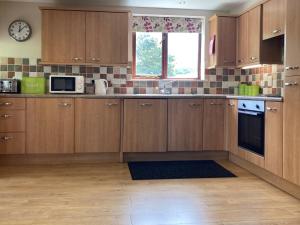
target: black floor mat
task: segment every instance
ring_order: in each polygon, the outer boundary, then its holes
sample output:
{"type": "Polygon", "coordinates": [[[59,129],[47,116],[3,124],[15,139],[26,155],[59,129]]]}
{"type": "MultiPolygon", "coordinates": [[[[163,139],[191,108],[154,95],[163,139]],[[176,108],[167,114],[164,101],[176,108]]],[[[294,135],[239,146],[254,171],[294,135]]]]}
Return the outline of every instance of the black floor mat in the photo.
{"type": "Polygon", "coordinates": [[[220,165],[214,161],[210,160],[200,160],[196,161],[162,161],[140,162],[129,162],[128,166],[133,180],[141,180],[164,179],[173,179],[196,178],[215,178],[232,177],[236,177],[234,174],[224,168],[220,165]]]}

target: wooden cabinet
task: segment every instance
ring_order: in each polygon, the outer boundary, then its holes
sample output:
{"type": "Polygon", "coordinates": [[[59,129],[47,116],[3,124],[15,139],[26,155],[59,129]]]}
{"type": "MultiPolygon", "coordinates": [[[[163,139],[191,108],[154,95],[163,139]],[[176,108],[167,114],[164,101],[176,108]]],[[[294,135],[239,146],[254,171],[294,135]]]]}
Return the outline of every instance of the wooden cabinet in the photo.
{"type": "Polygon", "coordinates": [[[124,102],[124,123],[123,146],[123,152],[165,152],[167,147],[167,100],[141,99],[125,99],[124,102]]]}
{"type": "Polygon", "coordinates": [[[121,64],[127,64],[129,59],[129,49],[128,45],[129,41],[129,37],[128,33],[129,27],[129,13],[122,13],[100,12],[88,12],[86,16],[86,62],[89,63],[114,64],[114,63],[121,64]]]}
{"type": "Polygon", "coordinates": [[[24,154],[25,152],[25,134],[24,132],[12,133],[7,132],[5,133],[0,133],[0,154],[24,154]]]}
{"type": "Polygon", "coordinates": [[[228,102],[226,109],[227,111],[227,118],[226,123],[227,133],[226,131],[227,139],[226,137],[227,143],[227,150],[236,155],[238,154],[238,104],[237,100],[230,99],[228,102]]]}
{"type": "Polygon", "coordinates": [[[215,40],[214,48],[215,50],[213,54],[209,52],[209,67],[230,67],[235,66],[236,62],[236,18],[234,17],[212,16],[209,21],[209,33],[210,41],[215,40]]]}
{"type": "Polygon", "coordinates": [[[246,13],[237,18],[237,63],[236,63],[239,67],[248,63],[248,13],[246,13]]]}
{"type": "Polygon", "coordinates": [[[300,38],[300,13],[299,15],[300,7],[300,1],[298,0],[288,0],[287,3],[286,27],[286,33],[285,37],[286,41],[285,54],[285,59],[286,71],[285,76],[289,77],[290,76],[295,76],[300,75],[300,46],[299,42],[300,38]]]}
{"type": "Polygon", "coordinates": [[[85,12],[76,11],[54,10],[42,10],[42,63],[64,63],[68,64],[83,63],[85,62],[85,12]]]}
{"type": "Polygon", "coordinates": [[[204,102],[204,109],[203,132],[203,150],[225,150],[225,108],[226,100],[224,99],[205,99],[204,102]]]}
{"type": "Polygon", "coordinates": [[[201,151],[203,148],[203,99],[169,99],[168,102],[168,151],[201,151]]]}
{"type": "Polygon", "coordinates": [[[0,132],[25,132],[25,110],[0,110],[0,132]]]}
{"type": "Polygon", "coordinates": [[[0,110],[12,110],[21,109],[25,109],[25,98],[0,98],[0,110]]]}
{"type": "Polygon", "coordinates": [[[75,152],[79,153],[92,152],[120,152],[121,119],[121,101],[118,99],[75,99],[76,106],[75,117],[75,152]]]}
{"type": "Polygon", "coordinates": [[[286,78],[287,85],[285,89],[284,106],[284,111],[283,128],[284,126],[283,135],[283,177],[289,181],[298,185],[300,185],[300,153],[299,149],[300,143],[300,119],[299,115],[300,107],[300,76],[286,78]]]}
{"type": "Polygon", "coordinates": [[[284,34],[285,30],[285,22],[286,0],[270,0],[263,4],[263,40],[264,40],[276,37],[284,34]]]}
{"type": "Polygon", "coordinates": [[[35,153],[74,153],[74,99],[64,98],[28,98],[27,101],[26,126],[26,152],[30,154],[35,153]]]}
{"type": "Polygon", "coordinates": [[[277,175],[278,176],[282,177],[283,172],[283,107],[281,102],[268,102],[266,103],[265,126],[265,169],[277,175]]]}
{"type": "Polygon", "coordinates": [[[248,12],[248,59],[246,62],[248,61],[248,64],[257,64],[260,62],[261,56],[260,58],[261,42],[261,6],[258,6],[248,12]]]}

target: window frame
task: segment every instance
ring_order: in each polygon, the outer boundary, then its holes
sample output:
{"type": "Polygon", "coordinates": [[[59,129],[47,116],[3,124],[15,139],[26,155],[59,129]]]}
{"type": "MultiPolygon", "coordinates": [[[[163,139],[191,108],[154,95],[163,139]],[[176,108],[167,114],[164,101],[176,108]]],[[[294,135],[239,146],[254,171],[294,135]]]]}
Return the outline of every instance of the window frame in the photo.
{"type": "Polygon", "coordinates": [[[202,51],[202,38],[203,38],[201,33],[198,33],[199,36],[198,41],[198,67],[197,69],[198,73],[196,78],[172,78],[168,77],[168,33],[163,33],[162,31],[162,72],[161,76],[141,76],[137,74],[136,73],[136,32],[133,32],[132,37],[132,58],[133,56],[132,63],[132,73],[133,79],[153,79],[157,80],[161,79],[176,80],[197,80],[201,79],[201,75],[202,51]]]}

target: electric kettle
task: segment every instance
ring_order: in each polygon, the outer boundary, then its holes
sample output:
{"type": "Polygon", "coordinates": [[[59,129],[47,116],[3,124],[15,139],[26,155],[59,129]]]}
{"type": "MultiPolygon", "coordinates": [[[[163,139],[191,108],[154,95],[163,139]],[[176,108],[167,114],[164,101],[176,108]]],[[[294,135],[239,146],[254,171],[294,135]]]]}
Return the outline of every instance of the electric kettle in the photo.
{"type": "Polygon", "coordinates": [[[106,95],[108,87],[108,81],[104,79],[96,79],[98,80],[94,80],[95,88],[95,94],[98,95],[106,95]]]}

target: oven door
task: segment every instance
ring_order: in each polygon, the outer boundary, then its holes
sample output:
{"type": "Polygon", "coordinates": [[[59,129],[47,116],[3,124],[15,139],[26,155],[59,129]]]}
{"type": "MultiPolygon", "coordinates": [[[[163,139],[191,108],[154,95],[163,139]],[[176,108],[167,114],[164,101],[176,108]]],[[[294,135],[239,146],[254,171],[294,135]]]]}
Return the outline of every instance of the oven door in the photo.
{"type": "Polygon", "coordinates": [[[76,91],[76,78],[71,76],[69,77],[61,76],[52,76],[50,79],[50,92],[53,93],[75,93],[76,91]]]}
{"type": "Polygon", "coordinates": [[[243,148],[259,155],[264,156],[264,135],[265,131],[264,122],[264,112],[260,112],[248,111],[239,110],[238,117],[238,145],[243,148]]]}

